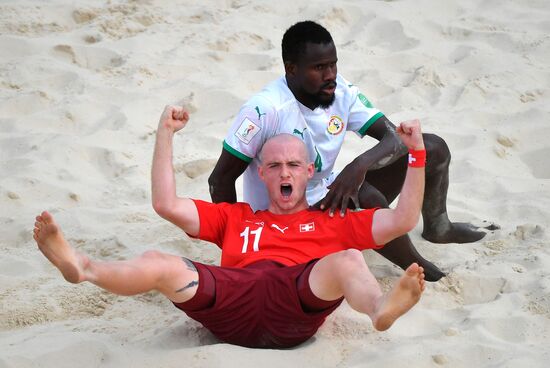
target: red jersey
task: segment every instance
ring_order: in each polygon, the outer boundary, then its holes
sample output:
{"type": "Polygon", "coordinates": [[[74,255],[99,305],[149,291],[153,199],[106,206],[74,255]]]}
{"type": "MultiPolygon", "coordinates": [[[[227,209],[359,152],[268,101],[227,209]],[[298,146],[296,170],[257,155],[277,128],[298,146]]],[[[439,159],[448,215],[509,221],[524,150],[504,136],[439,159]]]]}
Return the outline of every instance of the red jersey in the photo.
{"type": "Polygon", "coordinates": [[[264,210],[253,212],[249,204],[243,203],[230,204],[226,203],[214,204],[199,200],[194,200],[200,218],[200,228],[198,238],[214,243],[222,249],[221,267],[243,267],[260,260],[272,260],[288,266],[300,264],[340,251],[352,248],[360,250],[380,248],[384,245],[377,245],[372,238],[372,220],[375,209],[352,211],[348,210],[343,218],[337,214],[332,218],[324,211],[307,209],[293,214],[277,215],[264,210]]]}

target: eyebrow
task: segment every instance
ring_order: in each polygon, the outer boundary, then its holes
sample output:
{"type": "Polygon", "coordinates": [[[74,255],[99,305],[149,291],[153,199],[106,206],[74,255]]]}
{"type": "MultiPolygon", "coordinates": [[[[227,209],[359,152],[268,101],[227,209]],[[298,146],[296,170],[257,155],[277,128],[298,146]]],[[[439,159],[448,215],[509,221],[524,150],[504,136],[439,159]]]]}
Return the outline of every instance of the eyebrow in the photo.
{"type": "Polygon", "coordinates": [[[273,160],[275,161],[269,161],[265,162],[266,165],[281,164],[285,164],[283,163],[290,164],[299,164],[303,162],[301,160],[297,160],[281,161],[273,160]]]}

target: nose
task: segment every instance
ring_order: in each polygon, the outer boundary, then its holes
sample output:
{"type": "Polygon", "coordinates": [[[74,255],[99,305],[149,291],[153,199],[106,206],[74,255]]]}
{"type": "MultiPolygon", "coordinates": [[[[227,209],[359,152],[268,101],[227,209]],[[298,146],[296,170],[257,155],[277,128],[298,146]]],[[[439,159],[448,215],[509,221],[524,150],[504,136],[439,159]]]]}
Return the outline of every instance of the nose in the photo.
{"type": "Polygon", "coordinates": [[[337,72],[337,68],[335,63],[334,65],[330,65],[323,69],[323,77],[324,81],[334,81],[336,78],[337,72]]]}
{"type": "Polygon", "coordinates": [[[289,178],[290,176],[290,172],[289,168],[285,165],[282,165],[280,173],[280,177],[283,179],[289,178]]]}

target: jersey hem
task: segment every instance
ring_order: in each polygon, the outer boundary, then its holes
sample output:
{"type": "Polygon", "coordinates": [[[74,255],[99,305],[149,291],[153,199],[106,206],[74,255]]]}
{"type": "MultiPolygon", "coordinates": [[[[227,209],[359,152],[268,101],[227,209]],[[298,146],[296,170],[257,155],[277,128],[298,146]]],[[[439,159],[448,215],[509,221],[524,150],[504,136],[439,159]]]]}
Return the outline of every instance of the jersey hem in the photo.
{"type": "Polygon", "coordinates": [[[243,154],[232,147],[224,140],[223,143],[223,148],[231,154],[240,159],[248,163],[252,162],[253,158],[251,158],[243,154]]]}
{"type": "Polygon", "coordinates": [[[379,119],[385,115],[381,112],[379,112],[376,114],[367,121],[361,128],[358,132],[361,136],[364,136],[365,135],[367,130],[379,119]]]}

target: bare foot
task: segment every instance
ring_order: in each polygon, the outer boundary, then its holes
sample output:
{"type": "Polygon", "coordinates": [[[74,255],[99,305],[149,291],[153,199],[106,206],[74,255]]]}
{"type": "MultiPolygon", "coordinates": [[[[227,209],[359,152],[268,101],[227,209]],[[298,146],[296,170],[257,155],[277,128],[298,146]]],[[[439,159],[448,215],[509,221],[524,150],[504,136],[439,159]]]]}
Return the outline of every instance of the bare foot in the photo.
{"type": "Polygon", "coordinates": [[[53,265],[59,269],[66,280],[72,283],[78,283],[85,280],[84,274],[84,270],[87,264],[89,264],[89,259],[85,256],[76,252],[65,239],[59,227],[55,222],[51,214],[45,211],[41,215],[37,216],[35,224],[33,237],[37,243],[40,250],[53,265]]]}
{"type": "Polygon", "coordinates": [[[398,281],[391,291],[385,296],[377,310],[373,322],[375,328],[380,331],[386,330],[402,315],[412,308],[419,300],[421,295],[425,288],[423,268],[414,263],[406,269],[405,273],[398,281]]]}

